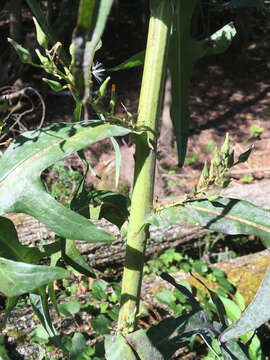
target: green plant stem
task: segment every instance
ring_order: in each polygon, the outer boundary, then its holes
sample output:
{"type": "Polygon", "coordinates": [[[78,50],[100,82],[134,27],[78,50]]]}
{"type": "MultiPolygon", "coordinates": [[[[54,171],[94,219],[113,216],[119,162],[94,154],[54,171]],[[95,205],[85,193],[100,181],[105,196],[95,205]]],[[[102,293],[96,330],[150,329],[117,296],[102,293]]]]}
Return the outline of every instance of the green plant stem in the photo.
{"type": "Polygon", "coordinates": [[[135,142],[136,147],[135,156],[134,183],[127,242],[125,263],[122,287],[121,305],[118,323],[118,330],[127,333],[135,330],[137,316],[139,309],[140,294],[145,254],[145,247],[149,232],[147,228],[141,229],[144,219],[150,214],[153,204],[153,198],[156,156],[157,128],[160,111],[160,102],[162,98],[166,65],[168,44],[168,37],[172,20],[172,10],[171,3],[166,0],[151,0],[151,14],[149,26],[145,61],[139,105],[137,124],[146,128],[147,132],[137,136],[135,142]],[[149,142],[152,144],[150,149],[149,142]]]}

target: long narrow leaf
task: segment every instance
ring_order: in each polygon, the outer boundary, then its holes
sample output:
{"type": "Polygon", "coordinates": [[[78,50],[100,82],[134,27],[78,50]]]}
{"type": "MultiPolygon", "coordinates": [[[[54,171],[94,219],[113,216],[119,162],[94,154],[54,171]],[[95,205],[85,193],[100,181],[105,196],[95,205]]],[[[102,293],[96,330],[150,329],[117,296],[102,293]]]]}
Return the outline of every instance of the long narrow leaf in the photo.
{"type": "Polygon", "coordinates": [[[227,25],[213,35],[206,39],[198,41],[192,38],[190,31],[192,15],[198,0],[191,0],[187,1],[176,1],[173,30],[170,42],[168,62],[171,75],[171,90],[172,102],[170,111],[177,143],[179,161],[179,165],[182,166],[185,158],[189,131],[190,116],[189,111],[188,99],[190,82],[193,67],[200,57],[212,54],[220,53],[226,50],[236,32],[232,25],[227,25]],[[210,48],[206,44],[215,44],[210,48]]]}
{"type": "Polygon", "coordinates": [[[92,242],[104,242],[114,240],[113,236],[93,225],[90,221],[61,205],[51,196],[46,191],[41,181],[40,176],[43,170],[72,153],[103,139],[115,136],[120,136],[135,132],[126,127],[102,122],[92,122],[88,125],[77,123],[69,124],[65,123],[53,124],[48,127],[41,130],[27,132],[17,137],[12,143],[0,160],[0,215],[10,212],[19,212],[26,213],[33,216],[49,227],[59,235],[74,240],[82,240],[92,242]]]}
{"type": "Polygon", "coordinates": [[[43,327],[51,339],[53,343],[61,349],[66,356],[68,355],[68,351],[62,343],[60,338],[57,333],[52,323],[51,318],[49,312],[48,302],[46,292],[44,287],[40,287],[38,291],[38,294],[33,293],[29,296],[32,307],[36,315],[39,319],[43,327]]]}
{"type": "Polygon", "coordinates": [[[164,209],[152,215],[146,222],[154,225],[158,227],[163,227],[171,225],[178,222],[202,226],[211,230],[217,231],[232,235],[243,234],[253,234],[261,238],[265,246],[270,249],[270,211],[256,206],[246,201],[227,198],[219,198],[211,203],[208,199],[184,202],[182,205],[172,206],[164,209]]]}

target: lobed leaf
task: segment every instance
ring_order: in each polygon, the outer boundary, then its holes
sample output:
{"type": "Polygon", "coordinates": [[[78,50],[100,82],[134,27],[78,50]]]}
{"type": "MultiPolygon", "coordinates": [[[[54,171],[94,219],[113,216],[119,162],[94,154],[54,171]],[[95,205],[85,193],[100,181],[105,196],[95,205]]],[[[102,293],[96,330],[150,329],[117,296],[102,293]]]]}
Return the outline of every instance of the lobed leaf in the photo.
{"type": "Polygon", "coordinates": [[[92,242],[106,242],[115,240],[112,235],[99,228],[80,215],[66,208],[60,204],[50,195],[46,191],[41,181],[40,176],[43,170],[72,153],[103,139],[118,136],[124,135],[135,132],[126,127],[98,121],[93,121],[88,125],[77,123],[63,123],[53,124],[44,129],[27,132],[17,137],[11,144],[0,160],[0,215],[10,212],[22,212],[33,216],[49,227],[60,236],[70,239],[82,240],[92,242]]]}

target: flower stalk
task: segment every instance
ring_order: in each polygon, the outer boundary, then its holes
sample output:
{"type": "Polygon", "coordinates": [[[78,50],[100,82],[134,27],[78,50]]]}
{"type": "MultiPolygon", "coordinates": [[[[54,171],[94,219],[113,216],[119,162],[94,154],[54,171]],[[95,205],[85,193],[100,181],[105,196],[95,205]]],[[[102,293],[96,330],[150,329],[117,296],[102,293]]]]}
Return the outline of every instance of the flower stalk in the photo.
{"type": "Polygon", "coordinates": [[[160,105],[163,93],[166,67],[169,33],[171,28],[172,18],[172,8],[171,3],[166,0],[151,0],[151,15],[149,25],[145,60],[139,104],[137,125],[144,128],[148,131],[136,136],[135,143],[136,148],[135,153],[135,161],[133,191],[127,242],[125,263],[122,286],[121,304],[118,325],[118,332],[128,333],[135,330],[139,308],[140,296],[144,262],[145,260],[145,248],[149,232],[148,228],[141,229],[145,218],[150,214],[153,204],[153,196],[155,173],[157,134],[158,123],[160,112],[160,105]]]}

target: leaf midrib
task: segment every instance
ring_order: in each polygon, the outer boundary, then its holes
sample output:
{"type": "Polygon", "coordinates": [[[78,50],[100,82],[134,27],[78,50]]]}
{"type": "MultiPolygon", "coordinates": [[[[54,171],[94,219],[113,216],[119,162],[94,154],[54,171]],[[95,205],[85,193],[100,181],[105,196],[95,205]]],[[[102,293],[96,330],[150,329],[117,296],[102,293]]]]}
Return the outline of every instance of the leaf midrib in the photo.
{"type": "Polygon", "coordinates": [[[224,214],[223,216],[222,212],[219,212],[215,210],[211,209],[202,208],[198,206],[192,205],[189,204],[189,205],[185,207],[189,207],[199,211],[223,217],[223,218],[227,218],[256,228],[266,232],[269,233],[270,233],[270,228],[268,228],[262,225],[245,219],[229,214],[224,214]]]}

